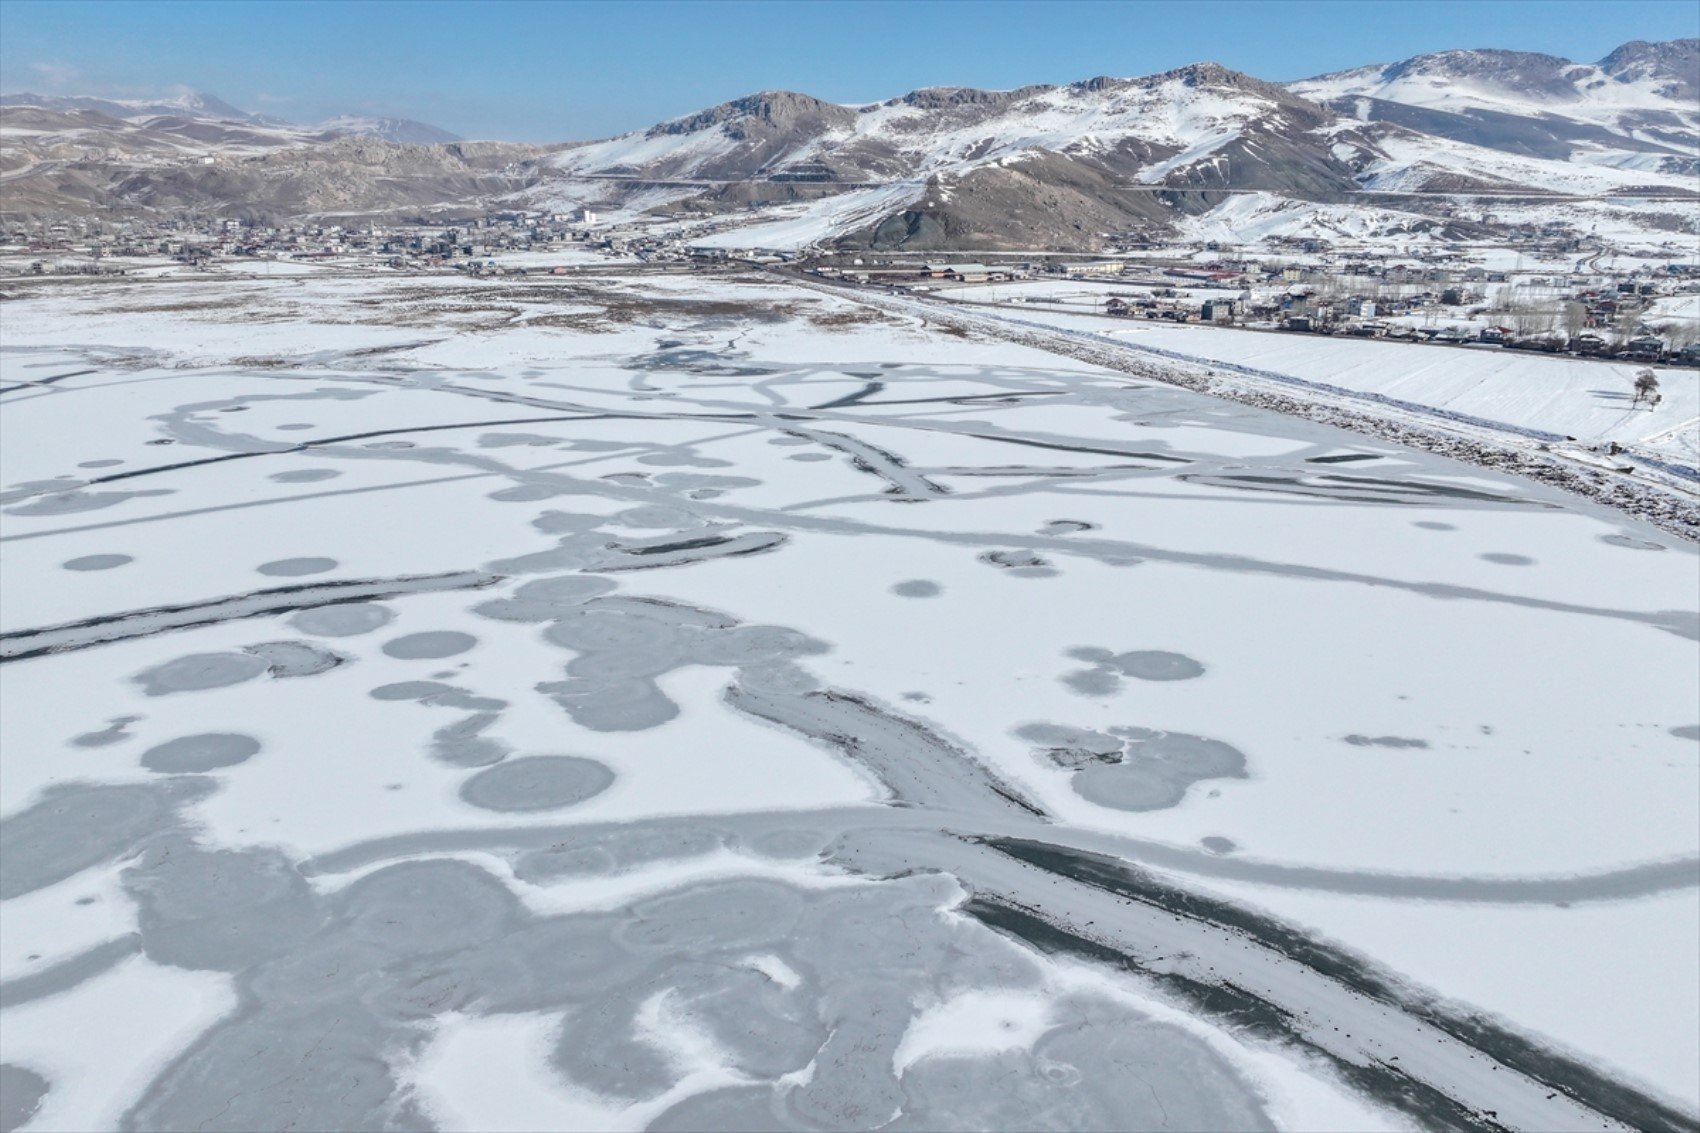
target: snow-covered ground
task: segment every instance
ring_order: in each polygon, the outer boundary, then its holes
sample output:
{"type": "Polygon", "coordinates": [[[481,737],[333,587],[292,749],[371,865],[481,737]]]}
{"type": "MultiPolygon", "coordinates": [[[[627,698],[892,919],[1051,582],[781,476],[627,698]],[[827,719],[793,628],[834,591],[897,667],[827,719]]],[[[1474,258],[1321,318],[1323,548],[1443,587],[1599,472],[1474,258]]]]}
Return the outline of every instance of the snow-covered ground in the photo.
{"type": "MultiPolygon", "coordinates": [[[[1243,366],[1388,397],[1520,428],[1567,436],[1587,443],[1615,442],[1700,468],[1700,370],[1655,366],[1661,400],[1654,408],[1633,404],[1633,384],[1642,364],[1547,356],[1525,352],[1258,331],[1069,312],[1061,308],[1083,306],[1107,292],[1130,289],[1103,285],[1043,281],[981,288],[962,287],[945,293],[951,300],[1006,305],[1013,298],[1027,299],[1016,318],[1105,336],[1138,349],[1156,349],[1197,361],[1243,366]]],[[[1690,296],[1667,303],[1671,319],[1692,308],[1690,296]]]]}
{"type": "MultiPolygon", "coordinates": [[[[0,378],[0,1065],[23,1128],[762,1128],[1399,1129],[1496,1120],[1514,1129],[1682,1127],[1700,1113],[1700,706],[1694,547],[1539,485],[762,279],[618,275],[557,280],[418,278],[37,284],[6,304],[0,378]]],[[[1475,356],[1421,349],[1382,365],[1439,365],[1475,356]]]]}

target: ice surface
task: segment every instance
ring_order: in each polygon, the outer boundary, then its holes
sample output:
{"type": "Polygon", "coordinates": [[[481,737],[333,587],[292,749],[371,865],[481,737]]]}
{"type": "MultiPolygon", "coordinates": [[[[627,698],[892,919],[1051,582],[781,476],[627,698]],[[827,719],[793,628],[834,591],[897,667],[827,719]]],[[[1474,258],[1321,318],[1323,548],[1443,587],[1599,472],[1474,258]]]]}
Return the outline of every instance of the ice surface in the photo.
{"type": "MultiPolygon", "coordinates": [[[[2,369],[47,352],[89,358],[90,375],[6,394],[0,421],[0,660],[0,1116],[22,1128],[1051,1128],[1488,1128],[1685,1128],[1700,1108],[1696,832],[1700,827],[1696,552],[1670,535],[1529,482],[759,279],[580,274],[569,306],[595,319],[426,335],[411,322],[495,303],[475,281],[314,278],[243,285],[243,324],[130,311],[138,285],[201,301],[228,283],[89,284],[10,301],[2,369]]],[[[1494,388],[1484,374],[1414,376],[1273,337],[1175,330],[1204,358],[1244,341],[1290,352],[1254,361],[1331,381],[1425,382],[1462,405],[1494,388]]],[[[1557,397],[1512,373],[1503,416],[1534,422],[1557,397]]],[[[567,305],[545,282],[500,298],[542,315],[567,305]]]]}

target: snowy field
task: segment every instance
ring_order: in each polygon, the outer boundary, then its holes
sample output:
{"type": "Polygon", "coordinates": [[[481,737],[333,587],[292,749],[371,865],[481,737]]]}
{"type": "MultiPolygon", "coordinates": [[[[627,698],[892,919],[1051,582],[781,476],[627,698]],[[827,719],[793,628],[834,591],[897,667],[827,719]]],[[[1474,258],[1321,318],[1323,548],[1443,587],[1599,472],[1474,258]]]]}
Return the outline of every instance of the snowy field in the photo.
{"type": "MultiPolygon", "coordinates": [[[[760,279],[619,275],[560,279],[372,278],[45,283],[0,306],[0,1065],[7,1129],[1595,1129],[1692,1129],[1700,1114],[1700,610],[1694,546],[1544,487],[1009,344],[976,341],[837,297],[760,279]]],[[[1138,328],[1192,354],[1288,350],[1256,363],[1377,381],[1373,362],[1322,362],[1273,335],[1138,328]]],[[[1476,355],[1416,347],[1380,365],[1461,366],[1476,355]]]]}
{"type": "MultiPolygon", "coordinates": [[[[1044,281],[982,288],[962,287],[944,293],[950,300],[1007,305],[1011,297],[1028,299],[1012,317],[1109,336],[1136,349],[1153,348],[1197,361],[1243,366],[1398,399],[1524,429],[1534,429],[1592,443],[1610,441],[1691,466],[1700,466],[1700,370],[1680,367],[1655,367],[1662,399],[1655,408],[1633,405],[1633,383],[1643,364],[1558,357],[1493,348],[1465,348],[1179,324],[1164,321],[1080,314],[1063,309],[1082,306],[1094,294],[1130,289],[1044,281]]],[[[1665,304],[1672,317],[1678,317],[1692,305],[1682,296],[1665,304]]],[[[1209,293],[1196,288],[1188,294],[1206,298],[1209,293]]]]}

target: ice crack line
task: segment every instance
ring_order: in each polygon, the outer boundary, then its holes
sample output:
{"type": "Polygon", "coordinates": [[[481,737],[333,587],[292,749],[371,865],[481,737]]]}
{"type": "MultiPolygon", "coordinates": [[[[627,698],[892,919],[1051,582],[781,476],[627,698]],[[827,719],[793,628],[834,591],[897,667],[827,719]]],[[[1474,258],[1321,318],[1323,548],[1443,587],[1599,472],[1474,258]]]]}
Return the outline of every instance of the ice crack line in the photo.
{"type": "Polygon", "coordinates": [[[163,633],[232,621],[274,615],[315,607],[399,597],[414,593],[483,588],[502,581],[504,576],[475,571],[463,571],[435,575],[403,576],[388,579],[335,581],[280,587],[182,605],[162,606],[55,625],[0,634],[0,663],[77,650],[163,633]]]}

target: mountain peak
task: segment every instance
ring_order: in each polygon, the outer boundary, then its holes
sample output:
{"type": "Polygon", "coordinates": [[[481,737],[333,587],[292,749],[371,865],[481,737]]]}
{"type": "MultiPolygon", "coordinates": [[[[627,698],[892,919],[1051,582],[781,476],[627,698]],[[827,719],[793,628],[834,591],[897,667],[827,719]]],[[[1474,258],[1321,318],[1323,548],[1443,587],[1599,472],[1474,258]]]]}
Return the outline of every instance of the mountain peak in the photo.
{"type": "Polygon", "coordinates": [[[1650,81],[1660,85],[1657,92],[1665,97],[1692,101],[1700,97],[1700,38],[1686,38],[1662,42],[1630,41],[1613,50],[1597,65],[1608,75],[1621,82],[1650,81]]]}
{"type": "Polygon", "coordinates": [[[795,128],[820,123],[847,124],[854,119],[855,111],[796,91],[764,90],[711,107],[698,113],[659,124],[648,132],[650,136],[659,136],[696,133],[718,125],[737,132],[746,124],[762,131],[787,132],[795,128]]]}

